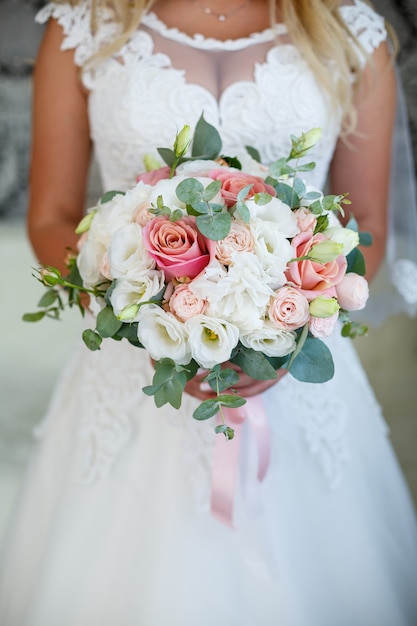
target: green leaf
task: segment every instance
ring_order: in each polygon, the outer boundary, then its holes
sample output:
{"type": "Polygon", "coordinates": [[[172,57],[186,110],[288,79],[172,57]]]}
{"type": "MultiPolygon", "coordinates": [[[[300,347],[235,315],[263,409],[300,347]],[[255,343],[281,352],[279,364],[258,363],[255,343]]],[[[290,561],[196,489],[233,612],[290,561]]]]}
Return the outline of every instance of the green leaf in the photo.
{"type": "Polygon", "coordinates": [[[234,438],[234,430],[225,424],[223,424],[216,426],[214,430],[216,434],[224,434],[227,440],[230,440],[234,438]]]}
{"type": "Polygon", "coordinates": [[[238,201],[235,205],[233,210],[237,213],[244,223],[249,223],[250,219],[250,214],[249,210],[247,206],[244,202],[238,201]]]}
{"type": "Polygon", "coordinates": [[[183,386],[178,379],[175,377],[165,383],[163,389],[164,394],[167,402],[172,406],[177,409],[179,409],[181,405],[183,389],[183,386]]]}
{"type": "Polygon", "coordinates": [[[141,343],[139,342],[137,334],[138,322],[131,323],[122,323],[116,334],[113,338],[120,338],[120,339],[124,338],[135,345],[139,347],[143,347],[141,343]]]}
{"type": "Polygon", "coordinates": [[[201,201],[204,191],[204,187],[202,183],[194,178],[186,178],[178,184],[175,191],[177,196],[179,200],[187,204],[193,205],[201,201]]]}
{"type": "Polygon", "coordinates": [[[104,204],[110,201],[117,195],[125,195],[125,192],[117,190],[111,190],[104,193],[100,200],[100,204],[104,204]]]}
{"type": "Polygon", "coordinates": [[[372,245],[372,235],[368,232],[359,232],[359,245],[365,246],[368,247],[372,245]]]}
{"type": "Polygon", "coordinates": [[[356,247],[347,255],[347,272],[353,272],[362,276],[364,276],[366,272],[365,261],[364,257],[361,251],[356,247]]]}
{"type": "Polygon", "coordinates": [[[282,183],[278,183],[275,188],[277,195],[277,196],[280,200],[286,204],[291,207],[293,198],[293,191],[292,187],[286,184],[282,183]]]}
{"type": "Polygon", "coordinates": [[[229,408],[237,408],[244,405],[247,401],[243,398],[232,394],[224,394],[218,396],[215,398],[204,401],[197,407],[193,413],[193,418],[200,421],[211,418],[219,412],[221,406],[225,406],[229,408]]]}
{"type": "Polygon", "coordinates": [[[323,214],[318,216],[316,225],[314,230],[314,234],[316,234],[322,232],[328,228],[329,222],[328,216],[327,214],[323,214]]]}
{"type": "Polygon", "coordinates": [[[99,334],[94,331],[90,329],[85,329],[82,334],[82,338],[85,344],[89,350],[94,351],[99,350],[102,342],[102,338],[99,334]]]}
{"type": "Polygon", "coordinates": [[[215,241],[223,239],[227,236],[230,230],[232,219],[229,213],[225,212],[226,213],[218,213],[211,215],[198,216],[196,219],[196,224],[201,233],[208,238],[215,241]]]}
{"type": "Polygon", "coordinates": [[[58,292],[54,289],[48,289],[43,295],[38,303],[38,307],[45,308],[49,307],[50,306],[57,300],[58,296],[58,292]]]}
{"type": "Polygon", "coordinates": [[[242,166],[240,161],[235,157],[225,156],[227,155],[221,155],[220,158],[221,159],[226,162],[229,167],[232,167],[239,170],[242,170],[242,166]]]}
{"type": "Polygon", "coordinates": [[[45,317],[46,313],[46,311],[37,311],[39,312],[30,313],[26,313],[22,316],[22,320],[26,322],[34,322],[39,321],[45,317]]]}
{"type": "Polygon", "coordinates": [[[208,382],[212,390],[218,393],[230,388],[239,381],[239,376],[236,371],[230,368],[220,369],[220,366],[217,366],[210,371],[208,375],[204,378],[204,382],[208,382]]]}
{"type": "Polygon", "coordinates": [[[199,119],[195,128],[192,147],[192,155],[194,158],[203,157],[209,159],[216,159],[220,153],[222,146],[221,138],[216,128],[204,120],[204,115],[202,114],[199,119]]]}
{"type": "Polygon", "coordinates": [[[272,197],[269,193],[262,192],[254,194],[253,198],[256,204],[260,206],[266,205],[267,204],[271,202],[272,197]]]}
{"type": "Polygon", "coordinates": [[[238,192],[237,197],[237,201],[244,201],[248,196],[253,186],[253,183],[244,187],[238,192]]]}
{"type": "Polygon", "coordinates": [[[268,360],[262,353],[246,347],[240,344],[231,361],[239,366],[247,374],[252,378],[258,380],[266,380],[275,379],[277,376],[276,372],[268,360]]]}
{"type": "Polygon", "coordinates": [[[307,337],[302,348],[288,368],[291,374],[298,380],[303,382],[320,383],[330,380],[334,374],[334,366],[332,356],[328,347],[320,339],[312,337],[307,337]]]}
{"type": "Polygon", "coordinates": [[[304,172],[313,170],[316,166],[316,163],[314,162],[311,162],[297,166],[296,170],[299,172],[304,172]]]}
{"type": "Polygon", "coordinates": [[[173,150],[168,148],[157,148],[157,150],[159,154],[165,163],[171,168],[174,163],[176,159],[176,158],[175,154],[173,150]]]}
{"type": "Polygon", "coordinates": [[[289,165],[286,158],[281,158],[271,164],[269,168],[269,172],[272,177],[278,179],[282,176],[287,175],[291,175],[295,173],[294,168],[289,165]]]}
{"type": "Polygon", "coordinates": [[[245,148],[248,153],[253,159],[259,163],[261,163],[261,159],[260,154],[258,151],[258,150],[251,146],[245,146],[245,148]]]}
{"type": "Polygon", "coordinates": [[[217,195],[221,188],[221,181],[217,180],[214,180],[206,187],[204,191],[202,196],[202,200],[207,202],[214,198],[217,195]]]}
{"type": "Polygon", "coordinates": [[[75,262],[72,266],[70,271],[66,278],[67,281],[77,286],[82,287],[83,287],[83,281],[80,274],[79,269],[76,263],[75,262]]]}
{"type": "Polygon", "coordinates": [[[301,179],[296,177],[295,179],[294,177],[293,188],[295,192],[296,192],[299,197],[301,197],[305,194],[306,190],[305,184],[304,183],[301,179]]]}
{"type": "Polygon", "coordinates": [[[97,316],[96,325],[96,329],[101,337],[111,337],[116,334],[121,327],[123,323],[115,316],[113,310],[111,306],[107,305],[97,316]]]}

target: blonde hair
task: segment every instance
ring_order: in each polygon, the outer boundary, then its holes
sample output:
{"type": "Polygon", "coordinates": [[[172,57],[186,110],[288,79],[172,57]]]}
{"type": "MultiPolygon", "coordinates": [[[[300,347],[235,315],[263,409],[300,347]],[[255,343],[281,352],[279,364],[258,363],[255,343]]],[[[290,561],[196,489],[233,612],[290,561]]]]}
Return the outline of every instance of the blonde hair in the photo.
{"type": "MultiPolygon", "coordinates": [[[[279,3],[289,36],[308,62],[318,81],[328,94],[334,109],[342,112],[343,122],[343,135],[354,130],[357,118],[354,102],[360,83],[362,68],[359,54],[367,56],[360,44],[347,27],[340,14],[340,0],[268,0],[269,5],[271,25],[276,24],[276,10],[279,3]]],[[[156,0],[111,0],[111,5],[116,21],[120,23],[120,34],[112,41],[87,61],[87,67],[92,67],[103,59],[115,53],[130,37],[137,28],[144,12],[148,11],[156,0]]],[[[110,6],[107,0],[92,0],[92,27],[93,33],[98,27],[100,9],[110,6]]],[[[70,0],[71,5],[77,4],[82,0],[70,0]]],[[[69,0],[56,0],[65,3],[69,0]]]]}

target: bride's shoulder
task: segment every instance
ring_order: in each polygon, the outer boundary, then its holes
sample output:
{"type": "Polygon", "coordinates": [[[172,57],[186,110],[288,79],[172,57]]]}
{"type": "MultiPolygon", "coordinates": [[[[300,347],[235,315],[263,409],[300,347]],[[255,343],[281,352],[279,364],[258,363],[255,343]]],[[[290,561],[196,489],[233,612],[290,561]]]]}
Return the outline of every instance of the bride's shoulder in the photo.
{"type": "Polygon", "coordinates": [[[366,2],[362,0],[342,0],[340,8],[340,15],[350,31],[359,42],[365,51],[370,54],[384,41],[387,39],[387,32],[384,18],[379,14],[366,2]]]}
{"type": "Polygon", "coordinates": [[[99,27],[93,32],[92,25],[92,0],[81,0],[73,2],[63,0],[62,2],[57,1],[46,4],[36,15],[36,22],[43,24],[50,19],[55,19],[62,28],[63,36],[61,50],[75,49],[75,61],[77,65],[81,66],[104,44],[112,39],[116,34],[117,27],[110,9],[103,9],[98,22],[99,27]]]}

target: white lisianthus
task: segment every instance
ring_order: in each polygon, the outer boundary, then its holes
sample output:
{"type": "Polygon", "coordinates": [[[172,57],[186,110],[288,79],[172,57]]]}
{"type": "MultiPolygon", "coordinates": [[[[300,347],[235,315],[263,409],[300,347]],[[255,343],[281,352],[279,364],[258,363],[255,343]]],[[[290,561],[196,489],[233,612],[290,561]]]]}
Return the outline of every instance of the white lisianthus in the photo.
{"type": "Polygon", "coordinates": [[[191,350],[185,326],[183,323],[179,322],[175,316],[156,305],[145,305],[139,311],[138,339],[154,360],[159,360],[162,358],[170,358],[180,365],[184,365],[189,363],[191,359],[191,350]]]}
{"type": "Polygon", "coordinates": [[[259,329],[245,333],[240,335],[240,340],[243,345],[256,351],[260,351],[267,356],[274,357],[282,357],[286,356],[295,350],[296,344],[296,334],[294,331],[278,328],[271,323],[265,321],[265,324],[259,329]]]}
{"type": "Polygon", "coordinates": [[[213,160],[202,160],[198,159],[196,160],[188,161],[184,162],[177,166],[176,171],[176,176],[189,177],[194,177],[198,176],[202,177],[206,177],[208,172],[213,169],[219,169],[219,163],[213,160]]]}
{"type": "MultiPolygon", "coordinates": [[[[141,276],[137,276],[135,282],[121,279],[116,281],[116,285],[113,290],[110,297],[111,302],[115,315],[119,316],[124,309],[128,306],[135,304],[139,305],[145,302],[149,302],[150,299],[160,293],[165,288],[164,273],[157,270],[150,270],[141,276]]],[[[138,321],[139,308],[137,314],[127,321],[138,321]]]]}
{"type": "Polygon", "coordinates": [[[146,250],[143,244],[142,229],[137,223],[131,223],[119,229],[113,236],[110,241],[108,253],[110,272],[113,278],[125,278],[129,280],[134,281],[146,271],[155,267],[155,262],[146,250]]]}
{"type": "Polygon", "coordinates": [[[89,237],[84,241],[77,258],[77,266],[85,287],[91,287],[97,283],[102,277],[101,266],[106,250],[105,244],[89,237]]]}
{"type": "Polygon", "coordinates": [[[343,244],[343,251],[342,253],[346,256],[356,247],[359,245],[359,236],[358,232],[348,228],[340,227],[331,227],[326,229],[323,233],[325,237],[332,241],[336,243],[343,244]]]}
{"type": "Polygon", "coordinates": [[[250,222],[250,226],[255,242],[255,253],[262,267],[270,279],[269,284],[274,290],[285,284],[287,280],[284,273],[287,267],[287,264],[294,255],[294,252],[289,241],[285,237],[282,233],[279,226],[272,222],[266,222],[260,219],[256,219],[250,222]]]}
{"type": "Polygon", "coordinates": [[[209,369],[217,364],[225,362],[230,358],[233,348],[237,345],[239,338],[239,332],[236,326],[227,322],[227,321],[205,315],[198,315],[191,318],[185,322],[189,337],[193,359],[203,368],[209,369]]]}
{"type": "Polygon", "coordinates": [[[161,195],[164,205],[169,207],[173,211],[179,208],[185,215],[186,211],[185,204],[178,199],[175,191],[179,183],[187,177],[184,176],[176,176],[170,179],[160,179],[151,189],[149,200],[150,204],[157,207],[158,197],[161,195]]]}
{"type": "Polygon", "coordinates": [[[235,256],[233,265],[229,266],[229,271],[216,283],[205,280],[204,275],[190,283],[190,288],[193,292],[207,300],[208,304],[206,311],[208,315],[229,321],[242,330],[248,330],[261,327],[265,311],[273,292],[267,283],[263,269],[258,259],[253,253],[243,252],[235,256]]]}
{"type": "Polygon", "coordinates": [[[269,223],[270,222],[274,223],[284,237],[289,238],[297,235],[300,231],[297,222],[297,218],[289,206],[276,197],[271,197],[271,200],[266,204],[257,204],[253,198],[246,201],[246,205],[248,208],[252,220],[258,219],[269,223]]]}

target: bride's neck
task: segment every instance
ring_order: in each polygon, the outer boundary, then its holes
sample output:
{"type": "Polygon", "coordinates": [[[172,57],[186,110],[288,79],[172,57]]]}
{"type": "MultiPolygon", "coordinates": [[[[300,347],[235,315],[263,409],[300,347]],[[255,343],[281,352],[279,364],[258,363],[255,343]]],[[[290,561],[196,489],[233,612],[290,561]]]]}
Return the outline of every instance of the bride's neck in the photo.
{"type": "Polygon", "coordinates": [[[173,2],[169,0],[157,0],[152,6],[152,11],[169,27],[174,27],[189,35],[200,34],[207,38],[213,38],[221,40],[234,39],[245,37],[255,32],[261,32],[270,26],[268,0],[177,0],[173,2]]]}

